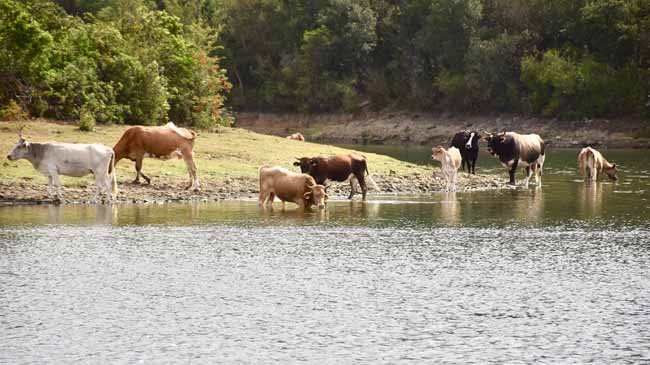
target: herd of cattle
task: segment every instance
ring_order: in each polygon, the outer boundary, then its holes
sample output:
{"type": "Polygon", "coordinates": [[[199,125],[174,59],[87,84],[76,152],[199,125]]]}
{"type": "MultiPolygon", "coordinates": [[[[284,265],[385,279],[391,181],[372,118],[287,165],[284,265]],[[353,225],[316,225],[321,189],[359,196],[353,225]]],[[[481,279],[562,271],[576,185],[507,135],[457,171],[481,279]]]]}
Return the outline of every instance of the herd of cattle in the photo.
{"type": "MultiPolygon", "coordinates": [[[[10,161],[25,159],[32,163],[33,167],[48,178],[48,195],[61,197],[60,175],[79,177],[92,173],[95,178],[97,190],[92,200],[95,200],[104,192],[111,201],[117,193],[117,182],[115,166],[121,159],[125,158],[135,162],[136,176],[133,182],[138,184],[141,176],[149,184],[151,179],[142,172],[142,164],[145,157],[161,159],[182,158],[186,164],[190,178],[189,189],[198,190],[200,186],[196,166],[193,159],[193,147],[197,134],[191,130],[177,127],[172,123],[159,127],[134,126],[127,129],[112,149],[100,144],[43,143],[29,142],[23,139],[21,130],[19,140],[7,156],[10,161]]],[[[349,182],[351,189],[348,200],[356,193],[355,182],[360,186],[364,201],[368,190],[366,179],[374,190],[380,190],[369,173],[366,158],[361,155],[353,153],[332,156],[303,157],[292,163],[302,171],[298,173],[278,166],[262,166],[259,171],[259,205],[265,207],[277,198],[284,202],[293,202],[304,208],[313,206],[324,207],[328,198],[328,182],[349,182]]],[[[526,171],[524,185],[528,186],[530,178],[534,173],[536,186],[541,186],[541,178],[545,157],[546,143],[536,134],[520,134],[513,132],[492,133],[472,131],[463,131],[453,135],[450,148],[439,146],[432,149],[432,158],[441,162],[441,171],[446,180],[448,190],[456,190],[458,169],[474,174],[479,150],[479,140],[484,140],[490,153],[498,158],[509,173],[509,184],[515,185],[515,173],[518,167],[524,167],[526,171]]],[[[587,181],[593,181],[604,174],[614,181],[618,179],[616,164],[611,164],[595,149],[588,147],[581,149],[578,158],[579,168],[587,181]]],[[[286,138],[304,142],[302,134],[296,133],[286,138]]]]}

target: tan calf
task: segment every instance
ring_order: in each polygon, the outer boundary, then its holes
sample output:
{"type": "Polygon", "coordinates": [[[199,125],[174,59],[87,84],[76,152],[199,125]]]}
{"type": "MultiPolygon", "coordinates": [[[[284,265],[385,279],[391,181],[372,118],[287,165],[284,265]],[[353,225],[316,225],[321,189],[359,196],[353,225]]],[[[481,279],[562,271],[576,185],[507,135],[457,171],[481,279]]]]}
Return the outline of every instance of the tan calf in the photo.
{"type": "Polygon", "coordinates": [[[155,127],[135,126],[130,128],[125,131],[113,149],[115,153],[115,165],[123,158],[135,161],[136,177],[133,183],[138,183],[141,175],[149,184],[151,179],[141,172],[143,157],[151,157],[165,160],[173,158],[183,158],[186,164],[190,178],[190,183],[189,188],[196,190],[200,189],[196,166],[193,160],[193,148],[195,139],[197,135],[194,131],[188,129],[176,127],[172,122],[164,126],[155,127]]]}
{"type": "Polygon", "coordinates": [[[443,147],[439,146],[432,149],[432,158],[441,162],[442,165],[441,170],[447,181],[447,190],[454,191],[456,190],[457,178],[457,171],[461,165],[462,158],[459,150],[453,146],[446,150],[443,147]]]}
{"type": "Polygon", "coordinates": [[[260,184],[259,205],[263,207],[271,205],[276,196],[283,202],[283,209],[285,202],[292,202],[297,204],[302,208],[308,208],[314,205],[324,209],[328,197],[325,186],[321,185],[317,185],[313,178],[306,174],[296,173],[281,167],[275,166],[264,166],[260,168],[260,184]]]}
{"type": "Polygon", "coordinates": [[[288,136],[285,138],[292,140],[301,141],[305,141],[305,140],[304,136],[300,133],[295,133],[293,134],[288,136]]]}
{"type": "Polygon", "coordinates": [[[578,157],[578,161],[579,167],[586,181],[596,181],[598,177],[604,174],[614,181],[618,180],[616,164],[611,164],[604,158],[600,152],[590,147],[586,147],[581,150],[578,157]]]}

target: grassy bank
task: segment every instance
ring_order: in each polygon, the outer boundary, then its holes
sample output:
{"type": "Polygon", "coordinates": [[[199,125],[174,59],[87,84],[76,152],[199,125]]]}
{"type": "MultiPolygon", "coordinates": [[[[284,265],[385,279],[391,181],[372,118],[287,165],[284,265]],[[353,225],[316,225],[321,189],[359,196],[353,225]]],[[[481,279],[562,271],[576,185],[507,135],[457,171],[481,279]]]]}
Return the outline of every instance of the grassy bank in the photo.
{"type": "MultiPolygon", "coordinates": [[[[200,193],[182,189],[189,179],[183,160],[162,161],[153,159],[145,159],[143,169],[153,180],[150,186],[129,184],[135,175],[134,163],[123,159],[117,166],[120,200],[130,202],[149,202],[191,200],[212,200],[250,198],[256,198],[258,186],[257,178],[259,167],[265,164],[281,165],[294,171],[298,169],[292,165],[296,157],[345,153],[351,150],[320,144],[294,141],[234,128],[222,128],[215,132],[200,132],[195,145],[195,158],[202,186],[200,193]]],[[[18,139],[17,126],[10,122],[0,122],[0,150],[3,154],[0,172],[0,203],[33,203],[50,202],[46,195],[47,179],[33,168],[27,160],[9,161],[5,157],[18,139]]],[[[425,193],[442,189],[443,181],[434,175],[439,169],[433,165],[424,167],[385,156],[371,153],[363,153],[368,159],[369,169],[383,193],[425,193]]],[[[29,141],[37,142],[54,141],[76,143],[100,143],[113,147],[127,126],[100,126],[93,132],[81,132],[75,125],[41,121],[28,122],[22,135],[29,141]]],[[[83,178],[62,177],[64,202],[86,202],[93,192],[94,179],[90,175],[83,178]]],[[[466,177],[462,174],[460,181],[461,189],[495,188],[494,176],[466,177]]],[[[333,195],[344,196],[349,192],[349,184],[335,184],[331,191],[333,195]]]]}
{"type": "MultiPolygon", "coordinates": [[[[230,177],[256,178],[259,167],[265,164],[279,165],[294,170],[292,164],[296,157],[344,153],[352,151],[328,145],[288,140],[284,138],[259,134],[242,129],[230,128],[220,128],[217,133],[200,132],[195,144],[195,159],[201,180],[223,180],[230,177]]],[[[36,142],[53,141],[75,143],[100,143],[110,147],[116,143],[127,126],[116,125],[108,126],[98,126],[95,132],[81,132],[75,125],[39,121],[28,123],[23,133],[26,140],[36,142]]],[[[364,153],[368,160],[371,173],[380,175],[389,174],[391,170],[397,175],[423,174],[428,171],[423,167],[384,156],[370,153],[364,153]]],[[[154,182],[158,179],[187,181],[187,174],[184,162],[180,160],[161,161],[153,159],[145,159],[143,170],[152,176],[154,182]]],[[[32,180],[41,183],[46,183],[47,179],[35,170],[27,160],[9,161],[4,158],[0,172],[0,179],[7,181],[32,180]]],[[[6,155],[18,139],[16,124],[3,121],[0,125],[0,150],[6,155]]],[[[119,182],[131,181],[135,174],[133,161],[122,160],[117,167],[119,182]]],[[[86,184],[92,181],[91,177],[80,179],[63,177],[64,184],[86,184]]]]}

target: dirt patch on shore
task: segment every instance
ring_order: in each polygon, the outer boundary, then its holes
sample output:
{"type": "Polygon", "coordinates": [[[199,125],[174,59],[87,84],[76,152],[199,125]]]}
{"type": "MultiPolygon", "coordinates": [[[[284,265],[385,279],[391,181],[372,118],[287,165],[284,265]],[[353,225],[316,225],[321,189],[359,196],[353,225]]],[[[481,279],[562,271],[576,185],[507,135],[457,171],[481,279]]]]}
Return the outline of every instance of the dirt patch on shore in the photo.
{"type": "MultiPolygon", "coordinates": [[[[119,185],[118,203],[164,203],[190,201],[199,201],[204,202],[228,200],[258,200],[259,187],[257,178],[237,178],[233,177],[217,181],[203,181],[199,192],[185,189],[187,182],[161,179],[155,180],[151,185],[123,183],[119,185]]],[[[13,182],[0,182],[0,205],[39,204],[84,204],[93,203],[91,200],[95,192],[95,186],[91,184],[76,186],[63,186],[63,195],[59,200],[47,196],[47,185],[26,180],[13,182]]],[[[445,181],[435,172],[430,175],[415,174],[409,175],[372,176],[381,190],[377,192],[370,190],[369,195],[376,194],[386,195],[411,194],[423,194],[444,191],[445,181]]],[[[469,175],[462,173],[459,177],[459,184],[458,191],[470,191],[496,189],[505,187],[505,178],[494,175],[469,175]]],[[[350,183],[333,183],[328,191],[333,198],[346,198],[350,190],[350,183]]],[[[355,199],[361,199],[358,194],[355,199]]]]}
{"type": "Polygon", "coordinates": [[[448,114],[438,115],[423,113],[401,112],[379,112],[352,115],[337,114],[305,116],[292,114],[286,115],[255,113],[240,113],[237,117],[236,126],[260,133],[284,136],[300,131],[308,141],[347,144],[447,145],[455,132],[466,129],[496,131],[513,131],[527,133],[536,133],[556,147],[606,146],[610,148],[650,148],[650,120],[625,120],[591,119],[568,121],[523,117],[510,115],[502,116],[459,116],[448,114]]]}

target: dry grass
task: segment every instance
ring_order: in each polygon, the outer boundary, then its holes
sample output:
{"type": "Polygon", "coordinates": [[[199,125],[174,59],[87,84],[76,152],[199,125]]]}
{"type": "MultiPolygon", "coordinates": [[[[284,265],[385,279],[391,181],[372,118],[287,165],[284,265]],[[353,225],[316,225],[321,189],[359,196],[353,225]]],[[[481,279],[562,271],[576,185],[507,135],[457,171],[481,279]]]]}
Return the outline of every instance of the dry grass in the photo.
{"type": "MultiPolygon", "coordinates": [[[[195,157],[201,181],[221,181],[227,177],[256,177],[260,166],[267,164],[279,165],[295,170],[292,164],[296,157],[343,153],[352,151],[328,145],[294,141],[273,136],[263,135],[240,129],[220,128],[217,133],[201,132],[195,144],[195,157]]],[[[75,143],[100,143],[112,147],[118,140],[122,133],[128,126],[117,125],[107,126],[97,126],[95,132],[81,132],[76,125],[37,120],[27,123],[23,135],[29,141],[39,142],[52,141],[75,143]]],[[[0,150],[3,154],[3,160],[0,164],[0,180],[7,182],[28,180],[37,183],[46,183],[46,179],[25,160],[9,161],[4,157],[17,141],[17,125],[12,122],[0,122],[0,150]]],[[[379,175],[388,175],[391,170],[400,175],[424,174],[430,172],[419,166],[394,159],[386,156],[369,153],[362,153],[367,157],[371,173],[379,175]]],[[[143,171],[154,178],[174,181],[187,180],[188,176],[182,160],[161,161],[147,158],[144,163],[143,171]]],[[[119,182],[129,181],[134,178],[135,172],[132,161],[122,160],[117,167],[119,182]]],[[[81,179],[64,177],[62,181],[64,185],[86,184],[91,181],[91,176],[81,179]]]]}

